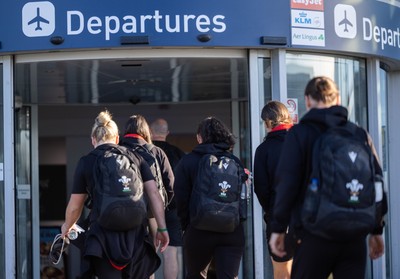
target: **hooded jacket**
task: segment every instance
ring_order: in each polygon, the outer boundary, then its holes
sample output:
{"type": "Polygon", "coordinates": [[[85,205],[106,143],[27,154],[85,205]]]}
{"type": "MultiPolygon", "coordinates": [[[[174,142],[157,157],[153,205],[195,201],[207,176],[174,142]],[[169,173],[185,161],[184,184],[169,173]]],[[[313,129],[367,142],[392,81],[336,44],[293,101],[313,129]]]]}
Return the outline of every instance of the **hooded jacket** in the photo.
{"type": "Polygon", "coordinates": [[[287,130],[269,131],[263,142],[256,149],[254,161],[254,190],[261,205],[265,213],[264,218],[266,222],[268,222],[272,213],[273,206],[273,202],[275,198],[275,191],[273,190],[274,180],[274,176],[281,152],[287,131],[287,130]]]}
{"type": "Polygon", "coordinates": [[[195,147],[193,151],[183,157],[178,164],[175,170],[175,180],[174,187],[178,216],[180,219],[182,228],[184,231],[189,224],[190,222],[189,204],[193,186],[196,180],[197,175],[198,171],[198,165],[200,160],[203,155],[208,154],[216,154],[214,155],[223,154],[229,152],[230,146],[224,143],[211,144],[200,144],[195,147]]]}
{"type": "MultiPolygon", "coordinates": [[[[313,146],[316,140],[326,129],[347,123],[348,114],[347,109],[341,106],[331,106],[333,107],[321,109],[312,109],[301,119],[300,124],[296,125],[288,132],[276,172],[276,178],[274,186],[276,193],[273,216],[271,223],[272,232],[280,233],[285,232],[289,222],[296,231],[302,230],[300,215],[302,205],[311,170],[311,163],[313,146]]],[[[374,161],[376,174],[382,175],[382,170],[374,147],[371,139],[368,135],[368,140],[374,155],[374,161]]],[[[382,206],[382,212],[384,215],[387,211],[386,196],[384,195],[382,206]]],[[[382,226],[377,226],[373,233],[382,234],[382,226]]]]}

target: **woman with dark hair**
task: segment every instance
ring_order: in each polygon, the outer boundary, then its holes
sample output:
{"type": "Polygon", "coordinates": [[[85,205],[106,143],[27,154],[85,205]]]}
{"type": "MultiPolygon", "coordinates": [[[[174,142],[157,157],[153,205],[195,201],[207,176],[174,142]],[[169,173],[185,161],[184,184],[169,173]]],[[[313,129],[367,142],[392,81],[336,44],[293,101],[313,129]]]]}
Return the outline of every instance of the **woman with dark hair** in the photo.
{"type": "MultiPolygon", "coordinates": [[[[163,198],[166,206],[171,207],[174,205],[173,196],[173,192],[174,176],[172,168],[164,151],[160,148],[152,144],[150,128],[145,118],[141,115],[132,115],[126,123],[123,137],[120,141],[120,145],[124,146],[133,150],[137,150],[138,152],[148,163],[159,188],[163,188],[161,191],[165,194],[163,198]]],[[[149,218],[149,225],[154,238],[157,234],[157,226],[154,218],[149,218]]]]}
{"type": "Polygon", "coordinates": [[[176,174],[174,187],[176,198],[178,214],[184,233],[184,242],[183,249],[186,272],[186,278],[206,278],[209,265],[213,259],[215,266],[217,278],[237,278],[240,264],[244,249],[245,241],[243,228],[241,224],[236,227],[233,232],[224,233],[198,229],[191,225],[190,214],[191,209],[189,205],[191,198],[192,190],[197,179],[200,159],[206,154],[230,154],[235,142],[234,136],[225,125],[223,122],[214,117],[208,117],[200,122],[197,131],[197,140],[199,144],[188,154],[183,157],[176,168],[175,173],[176,174]]]}

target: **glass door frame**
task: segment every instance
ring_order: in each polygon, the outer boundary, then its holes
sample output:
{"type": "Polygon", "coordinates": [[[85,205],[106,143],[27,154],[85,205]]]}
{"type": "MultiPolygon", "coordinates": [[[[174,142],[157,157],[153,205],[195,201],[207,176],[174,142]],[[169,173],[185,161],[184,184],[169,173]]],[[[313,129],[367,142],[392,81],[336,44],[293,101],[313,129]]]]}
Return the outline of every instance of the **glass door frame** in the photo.
{"type": "Polygon", "coordinates": [[[14,164],[14,102],[13,71],[13,60],[12,56],[5,56],[0,57],[0,61],[3,65],[3,100],[4,110],[3,114],[4,132],[4,182],[5,188],[4,192],[5,220],[5,239],[9,241],[5,241],[5,279],[15,278],[16,266],[15,262],[16,257],[15,248],[15,187],[14,164]]]}
{"type": "MultiPolygon", "coordinates": [[[[383,158],[383,141],[381,129],[382,125],[381,112],[382,107],[381,100],[381,94],[385,94],[385,92],[381,92],[380,83],[381,83],[380,76],[380,61],[375,58],[368,58],[367,61],[367,81],[368,103],[368,131],[371,136],[373,141],[379,158],[383,158]]],[[[386,257],[390,257],[389,251],[385,251],[384,255],[378,259],[372,261],[372,278],[377,279],[386,278],[386,257]]],[[[385,242],[391,240],[389,239],[385,239],[385,242]]],[[[390,219],[388,222],[390,223],[390,219]]],[[[387,184],[386,187],[387,190],[387,184]]]]}
{"type": "MultiPolygon", "coordinates": [[[[264,70],[261,64],[260,59],[270,58],[271,66],[271,98],[275,100],[284,100],[287,98],[286,91],[287,86],[286,77],[286,51],[282,49],[275,49],[273,50],[249,50],[249,57],[250,93],[250,111],[251,133],[251,144],[252,158],[254,158],[255,151],[262,141],[264,136],[264,126],[260,116],[261,111],[264,105],[265,94],[263,81],[264,75],[264,70]]],[[[255,278],[269,278],[269,274],[264,274],[265,266],[265,257],[269,257],[268,251],[264,249],[265,233],[263,225],[264,221],[262,208],[258,201],[257,197],[253,190],[253,226],[254,248],[254,262],[255,278]]]]}

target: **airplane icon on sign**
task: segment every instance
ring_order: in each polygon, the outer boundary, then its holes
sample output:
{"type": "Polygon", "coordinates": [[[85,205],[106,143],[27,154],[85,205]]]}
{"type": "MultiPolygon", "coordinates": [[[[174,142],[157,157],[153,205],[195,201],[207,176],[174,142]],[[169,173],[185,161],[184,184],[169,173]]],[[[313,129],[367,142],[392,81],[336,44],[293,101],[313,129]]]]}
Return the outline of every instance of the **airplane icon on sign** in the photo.
{"type": "Polygon", "coordinates": [[[49,24],[49,21],[44,18],[40,16],[40,9],[41,8],[37,7],[37,13],[36,17],[35,17],[31,20],[28,22],[28,26],[29,25],[36,23],[37,25],[35,29],[35,31],[40,30],[42,30],[42,26],[41,28],[40,24],[43,23],[49,24]]]}
{"type": "Polygon", "coordinates": [[[344,28],[344,32],[349,32],[348,27],[347,29],[348,25],[351,27],[353,27],[353,25],[347,18],[347,13],[345,9],[344,11],[344,19],[339,22],[339,26],[342,25],[344,25],[345,29],[344,28]]]}
{"type": "Polygon", "coordinates": [[[350,5],[337,4],[334,9],[334,26],[336,35],[341,38],[352,39],[356,38],[357,32],[357,13],[354,7],[350,5]]]}
{"type": "Polygon", "coordinates": [[[50,36],[55,30],[55,9],[54,5],[50,2],[46,1],[37,1],[33,2],[29,2],[24,5],[22,9],[22,30],[25,36],[30,37],[41,37],[50,36]]]}

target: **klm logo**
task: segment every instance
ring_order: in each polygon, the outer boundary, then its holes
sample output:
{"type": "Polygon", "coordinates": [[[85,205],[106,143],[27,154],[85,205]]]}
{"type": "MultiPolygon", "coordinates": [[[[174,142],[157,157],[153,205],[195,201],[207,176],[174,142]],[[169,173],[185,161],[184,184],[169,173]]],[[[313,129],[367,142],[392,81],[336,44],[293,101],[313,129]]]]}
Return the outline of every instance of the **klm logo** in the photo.
{"type": "Polygon", "coordinates": [[[307,18],[307,13],[303,12],[299,13],[299,15],[300,17],[295,18],[295,23],[300,24],[307,24],[311,25],[312,23],[312,22],[311,18],[307,18]]]}
{"type": "Polygon", "coordinates": [[[291,11],[292,19],[292,27],[310,28],[323,29],[324,29],[324,13],[322,12],[317,11],[297,10],[293,10],[291,11]]]}

